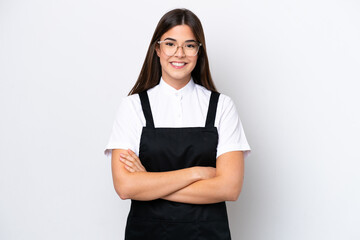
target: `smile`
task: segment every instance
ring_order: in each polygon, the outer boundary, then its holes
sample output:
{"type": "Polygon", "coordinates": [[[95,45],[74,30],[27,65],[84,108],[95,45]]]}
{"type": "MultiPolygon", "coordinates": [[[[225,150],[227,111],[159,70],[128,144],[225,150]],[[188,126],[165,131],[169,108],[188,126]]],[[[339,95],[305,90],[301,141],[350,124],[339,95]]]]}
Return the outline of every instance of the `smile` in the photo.
{"type": "Polygon", "coordinates": [[[171,65],[176,68],[178,69],[181,68],[182,68],[187,64],[183,62],[171,62],[171,65]]]}

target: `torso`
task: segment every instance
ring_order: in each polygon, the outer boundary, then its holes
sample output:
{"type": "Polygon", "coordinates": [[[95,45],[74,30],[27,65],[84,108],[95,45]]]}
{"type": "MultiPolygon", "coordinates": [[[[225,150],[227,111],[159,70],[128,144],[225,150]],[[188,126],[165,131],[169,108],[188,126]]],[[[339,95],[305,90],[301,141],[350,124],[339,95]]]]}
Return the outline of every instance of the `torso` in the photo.
{"type": "MultiPolygon", "coordinates": [[[[227,240],[231,239],[229,230],[226,206],[225,202],[221,202],[213,204],[193,204],[173,202],[162,199],[157,199],[152,201],[142,201],[132,200],[126,228],[125,239],[129,240],[138,239],[151,239],[162,240],[169,239],[174,240],[178,239],[197,240],[201,239],[212,240],[227,240]]],[[[209,166],[216,167],[216,150],[218,142],[218,134],[217,129],[214,125],[219,95],[218,93],[212,93],[208,110],[206,114],[206,124],[204,121],[201,127],[183,127],[179,128],[167,127],[157,128],[155,126],[147,92],[139,93],[143,111],[146,121],[146,126],[142,129],[139,158],[146,169],[153,172],[168,171],[180,169],[195,166],[209,166]]]]}

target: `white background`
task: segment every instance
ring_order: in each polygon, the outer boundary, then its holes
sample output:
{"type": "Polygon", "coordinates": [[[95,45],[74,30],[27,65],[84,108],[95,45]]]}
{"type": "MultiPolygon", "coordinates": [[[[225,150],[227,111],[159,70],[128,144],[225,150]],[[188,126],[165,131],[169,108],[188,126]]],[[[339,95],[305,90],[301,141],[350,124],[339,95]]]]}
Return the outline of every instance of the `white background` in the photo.
{"type": "Polygon", "coordinates": [[[137,78],[156,24],[164,13],[176,7],[187,7],[201,18],[205,32],[211,69],[218,90],[232,97],[236,104],[249,142],[253,152],[246,160],[245,180],[242,192],[237,202],[227,202],[233,239],[259,240],[360,239],[360,186],[359,140],[360,132],[359,94],[360,66],[360,2],[353,0],[292,0],[212,1],[157,1],[67,0],[63,1],[35,0],[0,0],[0,239],[8,240],[17,239],[77,239],[122,239],[130,200],[121,201],[113,189],[109,160],[102,154],[109,137],[119,100],[129,92],[137,78]]]}

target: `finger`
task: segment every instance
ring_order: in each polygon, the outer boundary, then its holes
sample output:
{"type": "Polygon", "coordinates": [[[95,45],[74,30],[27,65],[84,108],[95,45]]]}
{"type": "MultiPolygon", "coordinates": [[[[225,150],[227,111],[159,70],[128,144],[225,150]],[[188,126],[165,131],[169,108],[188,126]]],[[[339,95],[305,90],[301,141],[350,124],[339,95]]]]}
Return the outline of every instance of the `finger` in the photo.
{"type": "Polygon", "coordinates": [[[125,167],[128,171],[133,173],[134,171],[135,173],[135,170],[125,164],[124,167],[125,165],[125,167]]]}
{"type": "Polygon", "coordinates": [[[135,159],[132,157],[128,155],[124,154],[120,154],[120,159],[126,164],[134,170],[137,171],[144,171],[139,159],[135,159]]]}
{"type": "Polygon", "coordinates": [[[144,171],[146,171],[145,167],[142,165],[141,161],[137,155],[130,149],[127,150],[131,157],[133,157],[136,161],[136,165],[137,163],[138,167],[144,171]]]}
{"type": "Polygon", "coordinates": [[[120,159],[122,162],[130,167],[133,167],[134,165],[133,161],[131,159],[130,160],[128,155],[120,154],[120,159]]]}
{"type": "Polygon", "coordinates": [[[145,169],[142,164],[139,158],[138,157],[132,150],[128,149],[128,152],[130,155],[130,158],[127,158],[130,159],[131,157],[131,161],[132,159],[134,164],[135,165],[137,166],[139,170],[145,170],[145,169]]]}
{"type": "Polygon", "coordinates": [[[132,167],[126,164],[130,162],[129,161],[123,160],[122,160],[124,164],[124,166],[128,171],[132,173],[138,171],[132,167]]]}
{"type": "Polygon", "coordinates": [[[130,154],[135,154],[131,149],[127,149],[127,152],[130,154]]]}
{"type": "Polygon", "coordinates": [[[127,151],[131,157],[133,157],[135,159],[140,160],[136,154],[130,149],[127,150],[127,151]]]}

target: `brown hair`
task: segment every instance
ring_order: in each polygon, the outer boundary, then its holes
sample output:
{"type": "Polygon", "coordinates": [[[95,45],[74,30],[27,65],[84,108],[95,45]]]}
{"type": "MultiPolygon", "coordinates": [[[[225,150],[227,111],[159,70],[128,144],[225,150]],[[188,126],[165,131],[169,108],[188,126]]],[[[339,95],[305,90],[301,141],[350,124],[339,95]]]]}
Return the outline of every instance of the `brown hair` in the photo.
{"type": "Polygon", "coordinates": [[[181,8],[183,9],[174,9],[165,14],[160,20],[156,28],[151,41],[141,70],[138,78],[135,84],[129,93],[129,95],[135,94],[149,89],[155,86],[159,83],[162,71],[161,68],[160,61],[156,53],[156,47],[157,41],[159,41],[162,35],[172,28],[178,25],[187,25],[192,29],[197,41],[201,42],[202,44],[198,53],[198,59],[195,67],[191,74],[195,83],[199,84],[212,91],[217,91],[211,77],[206,49],[205,37],[201,23],[198,17],[194,13],[187,9],[181,8]]]}

